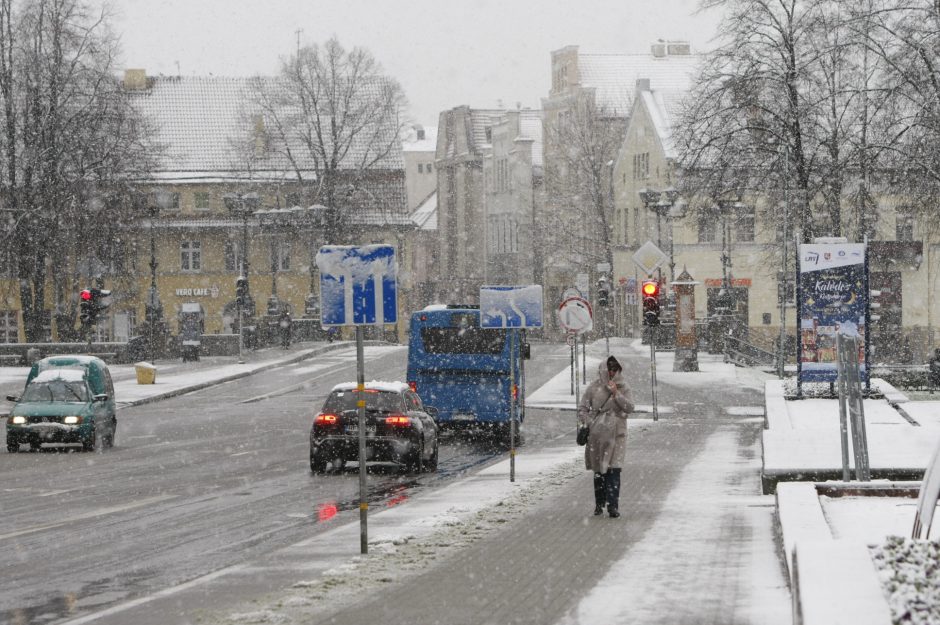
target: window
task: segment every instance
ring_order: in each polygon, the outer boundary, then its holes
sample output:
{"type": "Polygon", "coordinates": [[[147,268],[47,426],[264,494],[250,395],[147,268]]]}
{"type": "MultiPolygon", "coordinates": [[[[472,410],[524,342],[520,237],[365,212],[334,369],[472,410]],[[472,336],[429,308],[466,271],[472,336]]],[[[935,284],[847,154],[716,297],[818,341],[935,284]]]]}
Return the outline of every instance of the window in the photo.
{"type": "Polygon", "coordinates": [[[198,241],[183,241],[180,243],[181,257],[181,270],[186,271],[197,272],[201,270],[201,243],[198,241]]]}
{"type": "Polygon", "coordinates": [[[423,165],[424,164],[419,163],[418,166],[418,173],[423,173],[424,170],[423,165]]]}
{"type": "Polygon", "coordinates": [[[755,210],[753,206],[745,206],[738,211],[736,215],[736,239],[740,242],[753,242],[755,237],[755,210]]]}
{"type": "Polygon", "coordinates": [[[698,241],[701,243],[713,243],[716,241],[717,233],[717,220],[712,217],[706,216],[701,216],[698,222],[698,241]]]}
{"type": "Polygon", "coordinates": [[[18,311],[0,311],[0,339],[5,343],[17,343],[19,338],[18,331],[18,311]]]}
{"type": "Polygon", "coordinates": [[[239,243],[234,240],[226,240],[224,248],[224,258],[225,270],[228,272],[236,272],[241,270],[241,260],[239,252],[239,243]]]}
{"type": "Polygon", "coordinates": [[[281,272],[290,271],[290,265],[291,245],[287,242],[279,242],[276,246],[276,255],[277,270],[281,272]]]}
{"type": "Polygon", "coordinates": [[[909,208],[904,207],[897,210],[896,221],[896,241],[914,241],[914,218],[909,208]]]}
{"type": "Polygon", "coordinates": [[[425,352],[429,354],[445,354],[449,353],[462,354],[489,354],[493,355],[503,353],[505,342],[505,330],[473,327],[461,328],[439,328],[428,327],[420,329],[425,352]]]}
{"type": "Polygon", "coordinates": [[[427,163],[426,166],[426,171],[428,174],[432,173],[432,165],[431,163],[427,163]]]}
{"type": "Polygon", "coordinates": [[[198,211],[206,211],[210,210],[210,194],[207,192],[194,192],[194,209],[198,211]]]}
{"type": "Polygon", "coordinates": [[[633,155],[633,176],[635,180],[640,180],[649,178],[649,153],[643,153],[633,155]]]}

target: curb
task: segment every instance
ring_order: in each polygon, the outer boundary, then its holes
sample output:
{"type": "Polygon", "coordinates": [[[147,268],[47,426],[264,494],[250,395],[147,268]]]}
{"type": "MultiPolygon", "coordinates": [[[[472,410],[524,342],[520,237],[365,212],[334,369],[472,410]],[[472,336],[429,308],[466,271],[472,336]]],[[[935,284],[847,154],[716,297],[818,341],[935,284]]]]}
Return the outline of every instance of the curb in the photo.
{"type": "MultiPolygon", "coordinates": [[[[315,356],[339,349],[349,347],[350,342],[335,342],[297,355],[286,359],[261,364],[249,370],[208,381],[168,391],[130,402],[120,402],[119,410],[126,408],[148,404],[207,388],[249,376],[259,372],[272,369],[278,367],[297,363],[315,356]]],[[[366,341],[364,345],[392,345],[383,341],[366,341]]]]}

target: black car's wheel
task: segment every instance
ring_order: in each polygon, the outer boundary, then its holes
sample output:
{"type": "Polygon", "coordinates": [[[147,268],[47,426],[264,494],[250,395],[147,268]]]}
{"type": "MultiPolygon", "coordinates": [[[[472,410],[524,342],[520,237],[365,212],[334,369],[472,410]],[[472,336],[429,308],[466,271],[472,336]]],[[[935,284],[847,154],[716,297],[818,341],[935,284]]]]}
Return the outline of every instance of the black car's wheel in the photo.
{"type": "Polygon", "coordinates": [[[39,451],[41,448],[41,442],[37,440],[34,440],[29,442],[30,450],[33,451],[39,451]]]}
{"type": "Polygon", "coordinates": [[[426,464],[426,468],[428,472],[436,472],[438,467],[439,457],[439,444],[436,443],[431,457],[426,464]]]}
{"type": "Polygon", "coordinates": [[[94,451],[96,446],[97,438],[97,433],[94,427],[89,435],[82,439],[82,446],[84,451],[94,451]]]}
{"type": "Polygon", "coordinates": [[[19,450],[19,441],[15,439],[8,438],[6,443],[7,451],[10,453],[17,453],[19,450]]]}
{"type": "Polygon", "coordinates": [[[413,452],[410,454],[405,463],[405,467],[408,472],[421,473],[424,467],[424,444],[423,437],[415,447],[413,452]]]}
{"type": "Polygon", "coordinates": [[[313,474],[322,474],[326,472],[327,460],[317,453],[313,452],[309,456],[310,464],[310,469],[313,474]]]}
{"type": "Polygon", "coordinates": [[[116,432],[116,419],[112,420],[111,429],[107,437],[104,438],[103,442],[104,446],[108,448],[112,448],[115,444],[116,432]]]}

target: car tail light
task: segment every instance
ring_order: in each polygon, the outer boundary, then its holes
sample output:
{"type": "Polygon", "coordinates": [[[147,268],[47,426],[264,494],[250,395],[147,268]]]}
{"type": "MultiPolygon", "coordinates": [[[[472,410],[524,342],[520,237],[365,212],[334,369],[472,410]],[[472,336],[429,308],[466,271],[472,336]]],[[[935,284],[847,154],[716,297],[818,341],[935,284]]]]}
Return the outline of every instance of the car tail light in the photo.
{"type": "Polygon", "coordinates": [[[409,381],[408,384],[409,388],[414,392],[417,392],[417,382],[415,381],[409,381]]]}
{"type": "Polygon", "coordinates": [[[328,413],[321,413],[316,416],[314,424],[323,426],[328,425],[335,425],[338,421],[337,415],[328,413]]]}
{"type": "Polygon", "coordinates": [[[404,415],[390,415],[386,417],[385,421],[387,425],[400,426],[406,426],[410,425],[411,420],[408,416],[404,415]]]}

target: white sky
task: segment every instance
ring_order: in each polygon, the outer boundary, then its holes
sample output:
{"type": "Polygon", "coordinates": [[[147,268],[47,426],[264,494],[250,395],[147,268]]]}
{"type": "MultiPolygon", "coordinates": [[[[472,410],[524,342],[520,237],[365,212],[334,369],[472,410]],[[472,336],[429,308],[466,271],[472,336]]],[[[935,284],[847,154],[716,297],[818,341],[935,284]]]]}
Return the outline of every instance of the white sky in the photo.
{"type": "Polygon", "coordinates": [[[246,0],[110,0],[116,14],[112,27],[121,35],[126,67],[146,69],[149,75],[210,75],[233,76],[277,72],[279,61],[297,48],[298,32],[302,43],[322,42],[335,34],[346,48],[358,45],[368,48],[405,89],[415,121],[436,126],[439,111],[463,104],[482,107],[522,105],[537,108],[550,83],[550,51],[568,45],[579,45],[584,52],[613,53],[645,52],[656,38],[690,40],[695,51],[707,48],[716,28],[717,16],[712,12],[695,14],[698,0],[509,0],[406,0],[276,0],[264,3],[246,0]]]}

